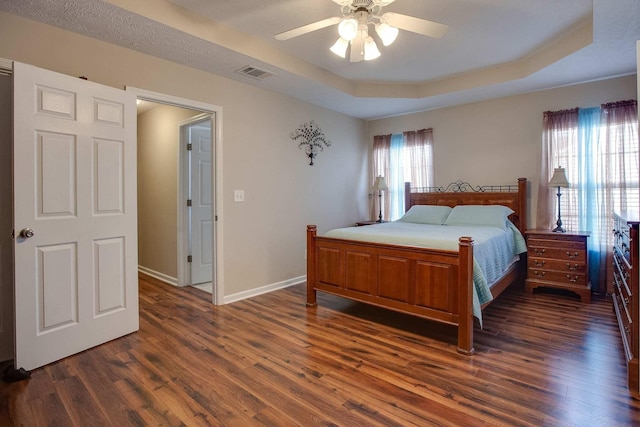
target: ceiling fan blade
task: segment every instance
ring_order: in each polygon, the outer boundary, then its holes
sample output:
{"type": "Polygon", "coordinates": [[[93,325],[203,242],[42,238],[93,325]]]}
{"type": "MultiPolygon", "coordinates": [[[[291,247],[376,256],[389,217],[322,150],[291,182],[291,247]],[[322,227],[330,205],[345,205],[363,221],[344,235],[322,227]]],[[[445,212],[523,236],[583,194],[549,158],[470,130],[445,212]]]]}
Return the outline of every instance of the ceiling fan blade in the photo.
{"type": "Polygon", "coordinates": [[[443,24],[406,15],[391,12],[387,12],[381,16],[382,20],[390,25],[398,28],[434,38],[441,38],[448,30],[448,25],[443,24]]]}
{"type": "Polygon", "coordinates": [[[283,32],[275,35],[276,40],[287,40],[311,32],[337,24],[343,19],[339,17],[332,17],[326,19],[283,32]]]}

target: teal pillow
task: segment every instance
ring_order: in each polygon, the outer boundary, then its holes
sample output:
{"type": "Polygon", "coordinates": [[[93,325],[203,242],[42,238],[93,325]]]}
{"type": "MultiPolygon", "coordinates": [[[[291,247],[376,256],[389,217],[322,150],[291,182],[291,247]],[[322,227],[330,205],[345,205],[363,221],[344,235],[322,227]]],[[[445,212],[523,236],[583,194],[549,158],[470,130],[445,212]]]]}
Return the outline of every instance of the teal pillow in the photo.
{"type": "Polygon", "coordinates": [[[506,206],[498,205],[459,205],[454,207],[445,222],[445,225],[467,225],[494,226],[506,230],[508,218],[514,211],[506,206]]]}
{"type": "Polygon", "coordinates": [[[398,221],[409,223],[429,224],[442,225],[444,223],[452,209],[448,206],[428,205],[413,205],[398,221]]]}

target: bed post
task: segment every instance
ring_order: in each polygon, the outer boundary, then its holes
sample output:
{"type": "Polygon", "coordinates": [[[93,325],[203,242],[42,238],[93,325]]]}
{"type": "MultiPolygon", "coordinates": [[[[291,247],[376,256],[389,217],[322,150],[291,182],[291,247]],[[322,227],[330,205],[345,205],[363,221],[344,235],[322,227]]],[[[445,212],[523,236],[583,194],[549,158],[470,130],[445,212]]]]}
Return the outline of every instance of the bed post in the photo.
{"type": "Polygon", "coordinates": [[[404,192],[405,200],[405,212],[406,212],[410,209],[411,205],[411,183],[409,182],[405,182],[404,192]]]}
{"type": "Polygon", "coordinates": [[[458,312],[459,316],[458,335],[458,352],[467,355],[474,354],[473,339],[473,239],[470,237],[460,237],[459,242],[458,290],[458,299],[459,303],[458,312]]]}
{"type": "Polygon", "coordinates": [[[307,300],[306,305],[309,307],[314,307],[317,305],[316,298],[315,282],[316,280],[315,276],[316,268],[315,243],[315,238],[317,231],[317,227],[314,225],[307,225],[307,249],[306,253],[307,263],[307,300]]]}
{"type": "Polygon", "coordinates": [[[519,218],[519,222],[518,227],[522,234],[524,234],[528,226],[527,223],[528,220],[527,215],[528,214],[527,209],[527,178],[518,178],[518,202],[519,218]]]}

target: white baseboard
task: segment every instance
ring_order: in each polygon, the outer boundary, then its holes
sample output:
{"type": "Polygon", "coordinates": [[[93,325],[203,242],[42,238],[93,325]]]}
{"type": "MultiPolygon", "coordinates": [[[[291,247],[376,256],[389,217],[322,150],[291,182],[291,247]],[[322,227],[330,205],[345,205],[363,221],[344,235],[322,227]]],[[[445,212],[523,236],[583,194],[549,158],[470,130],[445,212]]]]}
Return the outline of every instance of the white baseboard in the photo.
{"type": "Polygon", "coordinates": [[[238,301],[249,298],[281,289],[301,283],[306,281],[306,275],[301,276],[280,282],[241,292],[230,295],[224,297],[223,303],[226,304],[238,301]]]}
{"type": "MultiPolygon", "coordinates": [[[[227,304],[267,293],[305,282],[306,280],[306,275],[305,275],[280,282],[241,292],[230,295],[224,297],[223,304],[227,304]]],[[[148,268],[147,267],[139,266],[138,271],[166,283],[174,286],[178,286],[177,278],[173,277],[167,275],[148,268]]]]}
{"type": "Polygon", "coordinates": [[[174,286],[178,286],[178,282],[177,278],[169,276],[163,273],[158,272],[154,270],[138,265],[138,271],[166,283],[174,286]]]}

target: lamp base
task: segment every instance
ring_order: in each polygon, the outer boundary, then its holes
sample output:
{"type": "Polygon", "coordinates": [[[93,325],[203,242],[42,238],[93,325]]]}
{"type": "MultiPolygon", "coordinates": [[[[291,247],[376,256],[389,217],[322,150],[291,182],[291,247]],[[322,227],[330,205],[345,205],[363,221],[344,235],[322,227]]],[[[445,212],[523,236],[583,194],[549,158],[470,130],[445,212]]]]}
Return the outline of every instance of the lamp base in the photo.
{"type": "Polygon", "coordinates": [[[562,226],[563,224],[561,218],[561,211],[560,198],[561,196],[560,187],[558,187],[557,198],[558,215],[557,217],[556,226],[552,231],[552,232],[561,233],[565,233],[566,231],[562,226]]]}
{"type": "Polygon", "coordinates": [[[559,216],[556,223],[556,227],[552,230],[552,232],[561,233],[565,233],[566,231],[562,226],[563,224],[561,219],[560,216],[559,216]]]}

